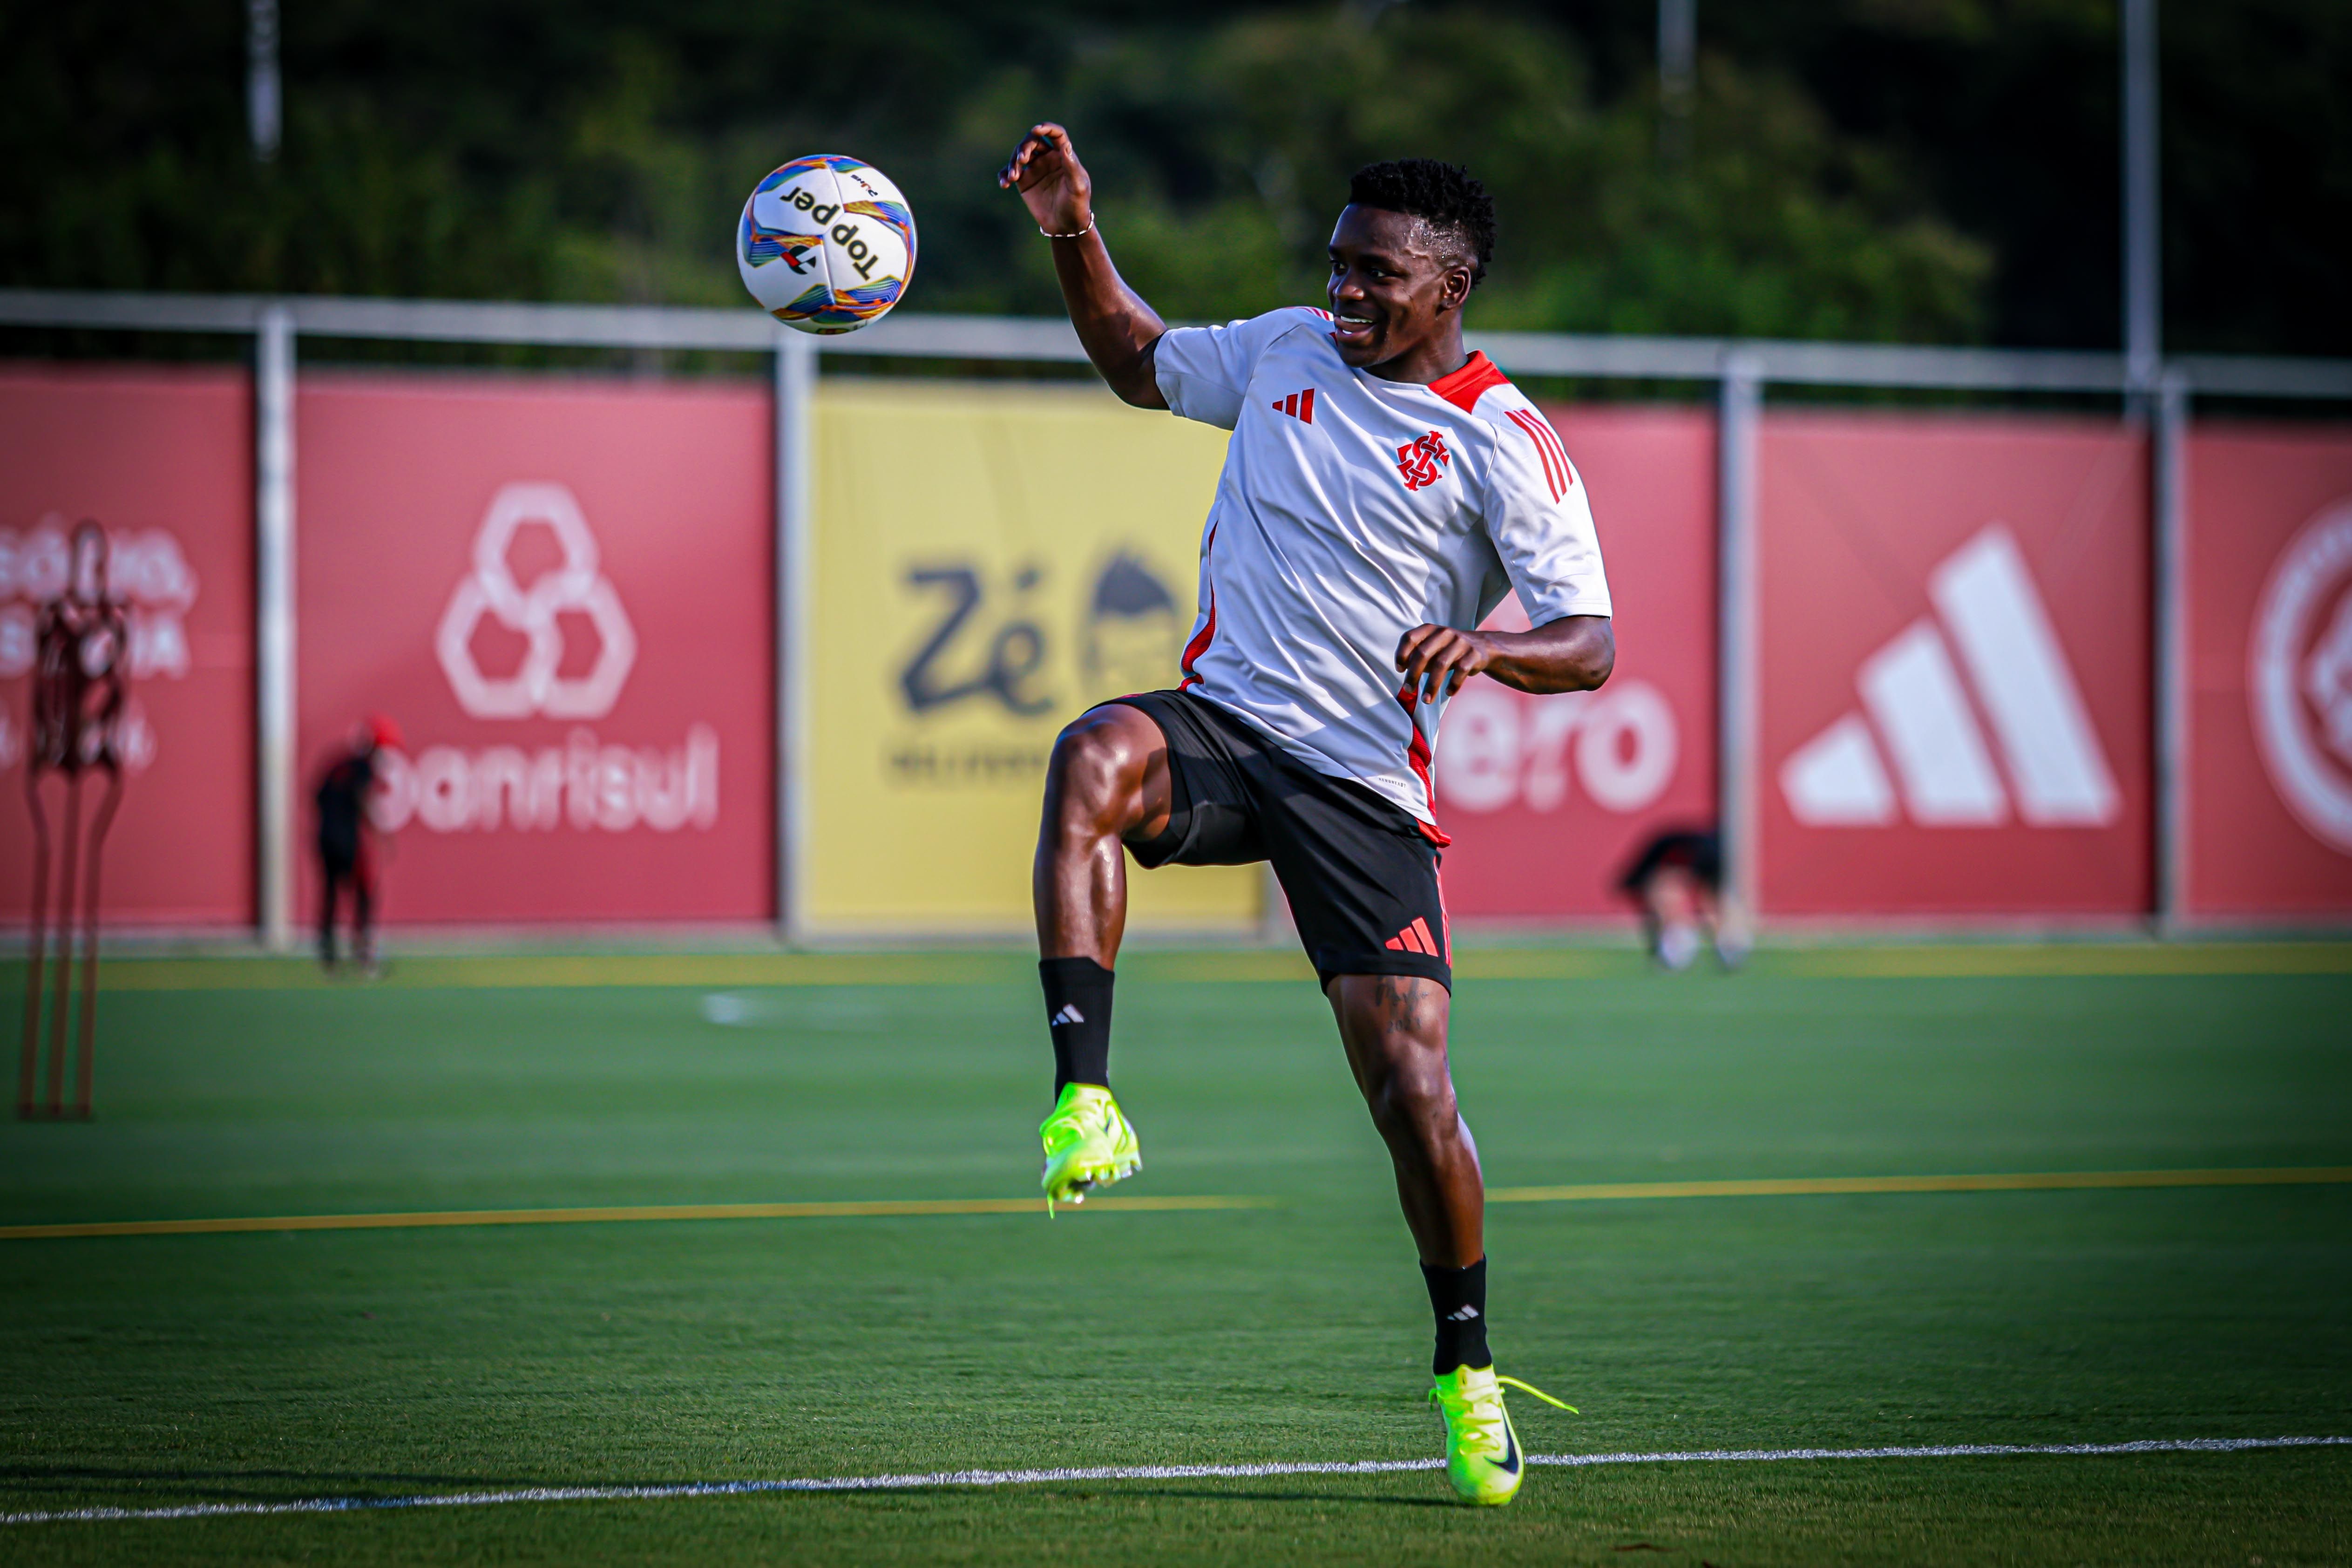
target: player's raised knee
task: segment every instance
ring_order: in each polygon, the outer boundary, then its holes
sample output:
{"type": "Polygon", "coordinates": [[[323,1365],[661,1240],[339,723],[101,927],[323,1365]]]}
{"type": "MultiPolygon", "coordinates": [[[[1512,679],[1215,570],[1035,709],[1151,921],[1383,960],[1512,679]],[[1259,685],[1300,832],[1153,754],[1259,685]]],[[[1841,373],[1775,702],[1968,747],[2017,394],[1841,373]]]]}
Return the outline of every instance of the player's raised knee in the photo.
{"type": "Polygon", "coordinates": [[[1143,750],[1111,704],[1092,710],[1065,726],[1056,739],[1047,769],[1048,816],[1069,823],[1093,823],[1116,811],[1138,794],[1137,781],[1144,764],[1143,750]]]}

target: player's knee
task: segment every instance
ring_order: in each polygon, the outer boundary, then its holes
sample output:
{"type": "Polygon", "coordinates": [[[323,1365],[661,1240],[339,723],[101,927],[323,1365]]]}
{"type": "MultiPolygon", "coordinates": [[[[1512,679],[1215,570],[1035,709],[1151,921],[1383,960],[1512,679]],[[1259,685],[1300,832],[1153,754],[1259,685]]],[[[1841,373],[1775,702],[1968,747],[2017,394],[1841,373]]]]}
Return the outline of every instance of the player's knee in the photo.
{"type": "Polygon", "coordinates": [[[1365,1098],[1377,1131],[1390,1142],[1424,1143],[1432,1139],[1439,1130],[1450,1127],[1457,1115],[1450,1082],[1442,1068],[1433,1071],[1416,1055],[1411,1059],[1391,1058],[1377,1064],[1363,1083],[1365,1098]]]}
{"type": "Polygon", "coordinates": [[[1130,791],[1125,776],[1134,768],[1126,740],[1090,713],[1072,721],[1058,734],[1048,766],[1048,819],[1066,831],[1097,826],[1130,791]]]}

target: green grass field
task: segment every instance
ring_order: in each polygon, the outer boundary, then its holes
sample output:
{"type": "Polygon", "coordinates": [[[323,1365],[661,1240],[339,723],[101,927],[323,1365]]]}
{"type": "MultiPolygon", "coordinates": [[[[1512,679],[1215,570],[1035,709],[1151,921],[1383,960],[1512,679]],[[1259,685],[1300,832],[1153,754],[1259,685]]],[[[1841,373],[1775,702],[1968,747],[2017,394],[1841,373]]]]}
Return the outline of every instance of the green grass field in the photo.
{"type": "MultiPolygon", "coordinates": [[[[1320,998],[1269,956],[1139,954],[1126,966],[1113,1069],[1147,1158],[1132,1194],[1262,1197],[1265,1207],[485,1226],[0,1240],[0,1512],[1034,1467],[1413,1459],[1437,1452],[1426,1387],[1427,1310],[1381,1153],[1345,1074],[1320,998]]],[[[1048,1074],[1032,967],[1014,956],[415,963],[378,987],[322,987],[295,967],[232,960],[120,964],[104,1005],[97,1124],[0,1126],[0,1225],[572,1206],[1024,1197],[1048,1074]]],[[[2352,1184],[1497,1202],[1488,1226],[1498,1361],[1583,1412],[1514,1406],[1535,1454],[2352,1436],[2352,1184]]],[[[2352,966],[2342,949],[2076,963],[1999,949],[1768,955],[1747,975],[1654,977],[1614,953],[1486,953],[1456,998],[1455,1074],[1493,1186],[1922,1174],[2352,1166],[2352,966]]],[[[1660,1463],[1538,1468],[1507,1510],[1454,1509],[1435,1474],[1298,1475],[0,1525],[6,1563],[239,1562],[1935,1563],[2342,1563],[2352,1560],[2352,1447],[2216,1453],[1660,1463]]]]}

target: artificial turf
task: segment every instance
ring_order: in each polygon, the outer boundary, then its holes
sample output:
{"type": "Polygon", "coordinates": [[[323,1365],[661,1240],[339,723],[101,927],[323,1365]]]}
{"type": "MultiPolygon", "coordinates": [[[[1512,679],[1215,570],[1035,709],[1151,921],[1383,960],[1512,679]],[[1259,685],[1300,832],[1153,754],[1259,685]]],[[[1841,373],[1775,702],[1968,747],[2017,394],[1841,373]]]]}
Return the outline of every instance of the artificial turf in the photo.
{"type": "MultiPolygon", "coordinates": [[[[1265,1195],[1267,1209],[551,1226],[0,1241],[0,1511],[968,1468],[1424,1458],[1436,1448],[1425,1410],[1427,1310],[1385,1169],[1311,985],[1203,979],[1218,963],[1137,957],[1122,984],[1114,1077],[1145,1142],[1137,1193],[1265,1195]]],[[[110,993],[103,1009],[98,1122],[0,1128],[0,1224],[582,1205],[1015,1196],[1031,1190],[1048,1064],[1024,964],[963,955],[898,985],[507,987],[472,983],[329,988],[265,983],[110,993]]],[[[2352,1185],[1497,1204],[1488,1223],[1500,1363],[1582,1408],[1514,1407],[1533,1452],[1597,1452],[2352,1435],[2352,1185]]],[[[1632,1465],[1537,1471],[1507,1510],[1452,1509],[1435,1475],[1306,1476],[0,1526],[6,1562],[873,1562],[2310,1563],[2352,1562],[2352,1447],[2245,1453],[1632,1465]]],[[[1743,976],[1654,976],[1612,960],[1589,979],[1465,981],[1455,1008],[1455,1078],[1496,1187],[1715,1177],[2352,1165],[2352,977],[2342,973],[1867,979],[1814,975],[1769,958],[1743,976]]]]}

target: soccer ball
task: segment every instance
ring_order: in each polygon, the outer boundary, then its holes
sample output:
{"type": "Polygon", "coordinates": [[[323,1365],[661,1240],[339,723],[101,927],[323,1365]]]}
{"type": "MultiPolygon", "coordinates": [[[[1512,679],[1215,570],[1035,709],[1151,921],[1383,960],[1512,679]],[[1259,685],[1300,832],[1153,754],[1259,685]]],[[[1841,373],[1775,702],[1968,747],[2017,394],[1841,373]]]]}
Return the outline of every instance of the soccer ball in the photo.
{"type": "Polygon", "coordinates": [[[912,212],[899,190],[880,172],[853,157],[819,153],[790,161],[761,180],[743,207],[738,232],[739,271],[753,297],[777,319],[800,331],[821,334],[844,334],[878,321],[901,299],[913,272],[917,245],[912,212]]]}

